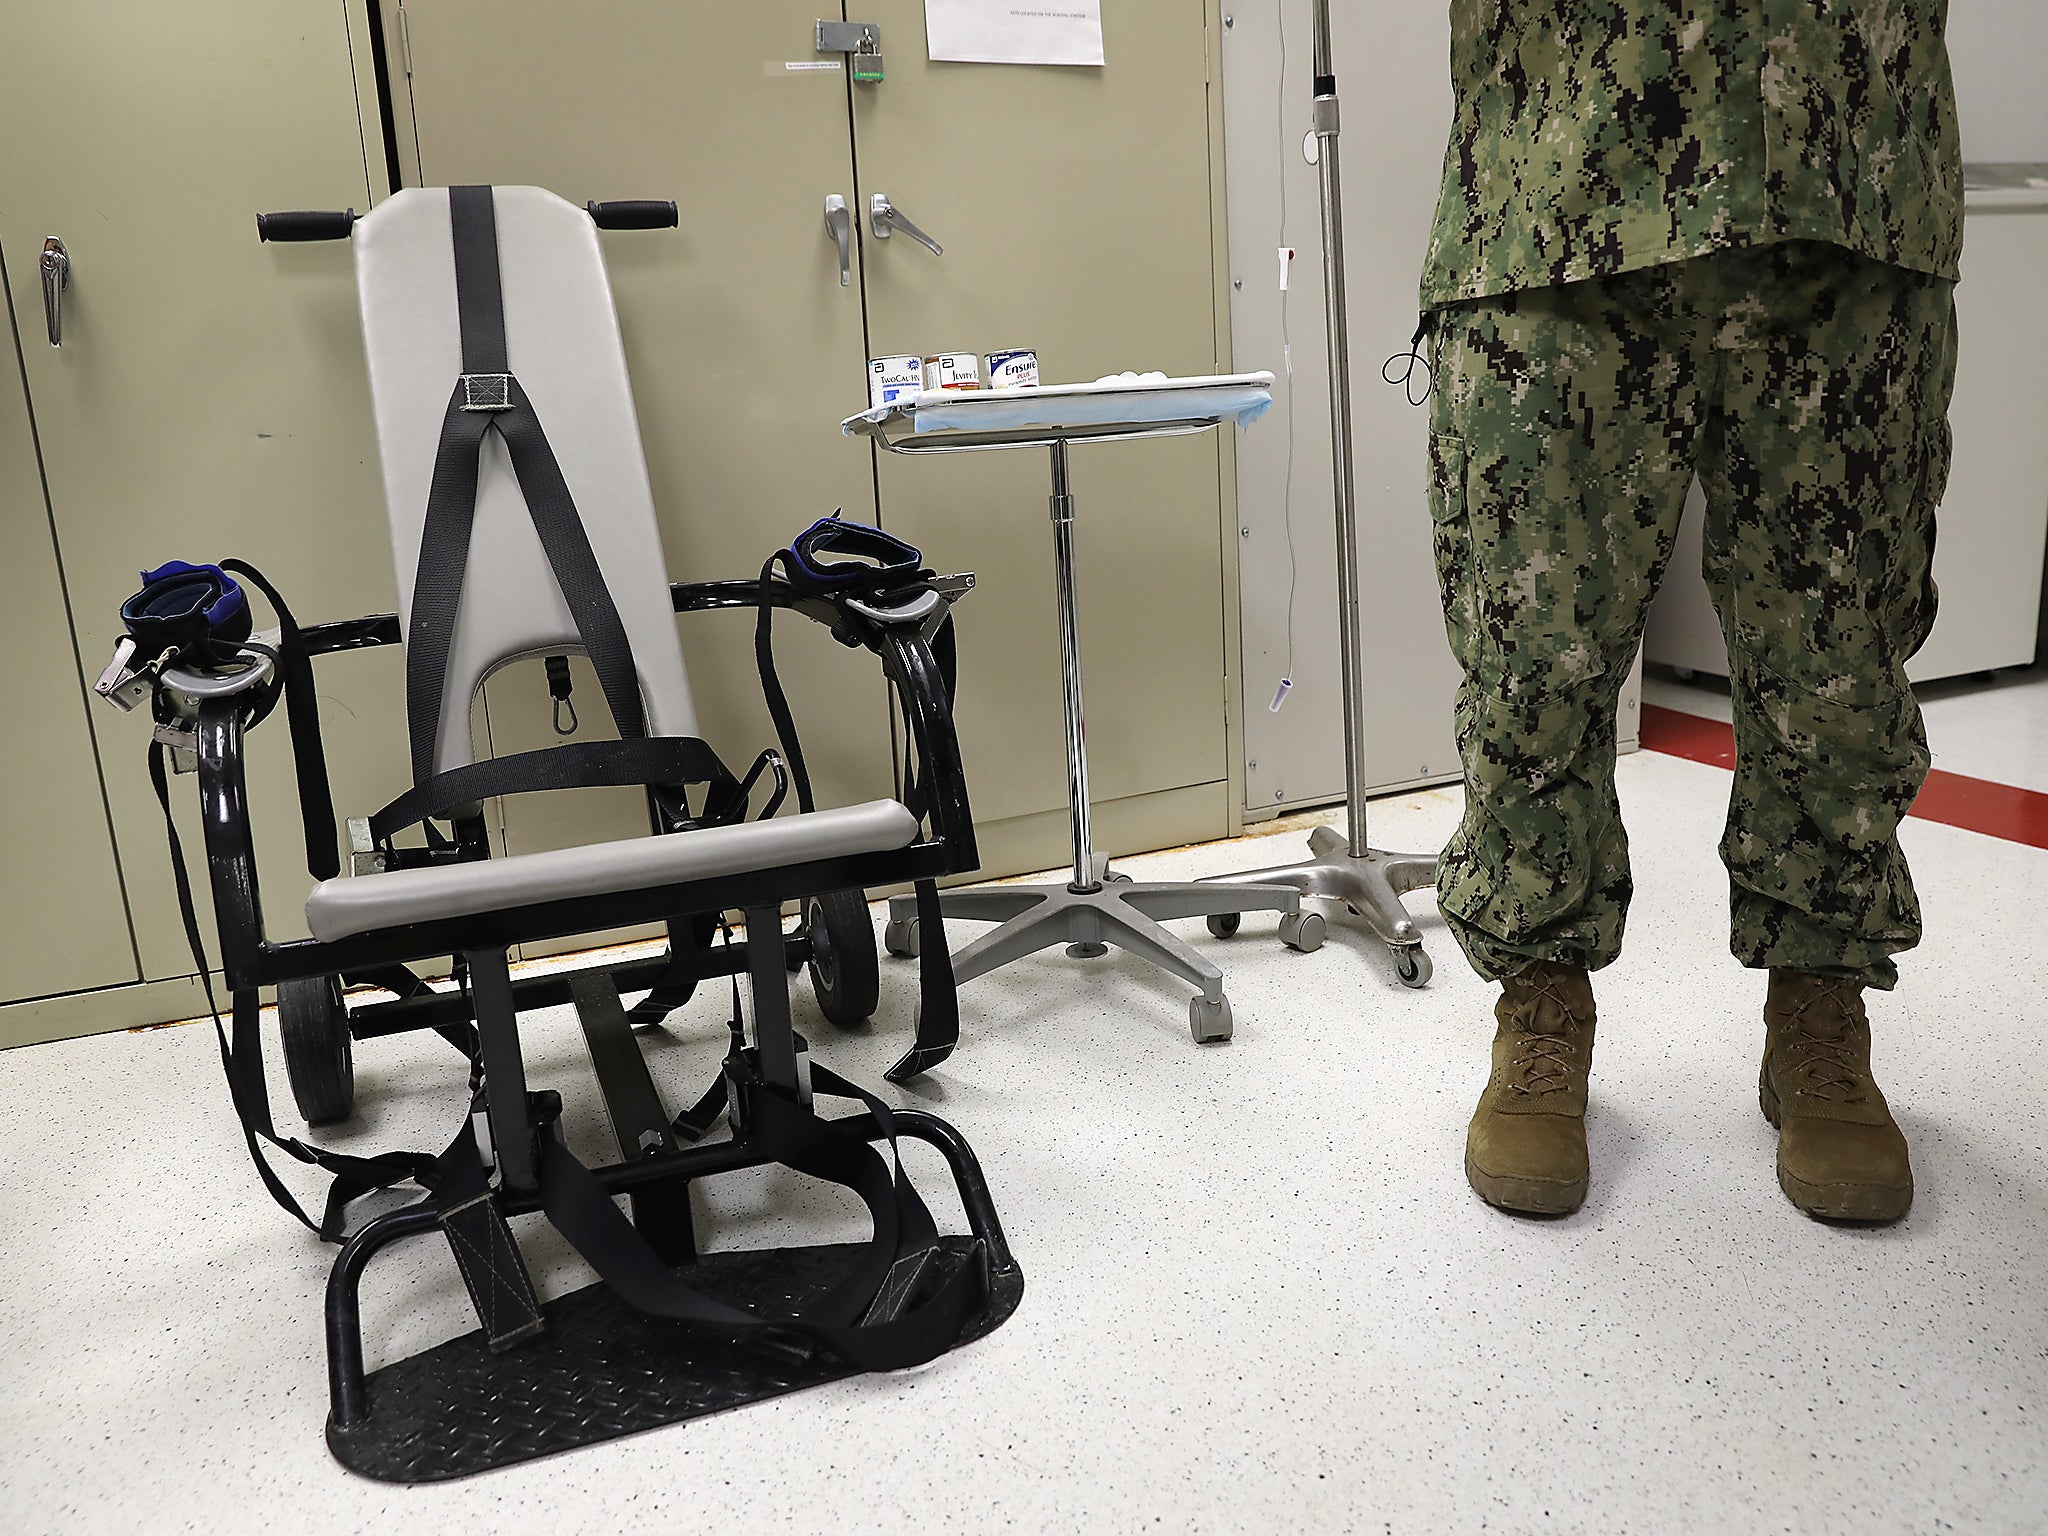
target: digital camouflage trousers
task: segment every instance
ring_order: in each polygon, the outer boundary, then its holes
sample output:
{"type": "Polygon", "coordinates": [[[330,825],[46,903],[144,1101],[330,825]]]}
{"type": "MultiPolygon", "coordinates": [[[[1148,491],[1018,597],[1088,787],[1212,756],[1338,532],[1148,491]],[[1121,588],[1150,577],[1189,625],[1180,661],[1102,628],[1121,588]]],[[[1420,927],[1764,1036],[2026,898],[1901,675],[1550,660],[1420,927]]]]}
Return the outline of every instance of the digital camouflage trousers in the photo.
{"type": "Polygon", "coordinates": [[[1617,695],[1631,668],[1695,472],[1705,492],[1704,571],[1728,645],[1738,763],[1720,852],[1731,879],[1732,951],[1748,967],[1791,966],[1889,988],[1897,977],[1891,957],[1919,941],[1920,909],[1896,834],[1929,766],[1922,721],[1902,668],[1934,623],[1934,512],[1948,476],[1955,331],[1952,284],[1817,243],[1792,242],[1721,253],[1622,275],[1478,299],[1437,310],[1429,495],[1446,628],[1463,673],[1455,710],[1467,806],[1440,865],[1439,906],[1475,968],[1491,980],[1545,959],[1602,968],[1619,954],[1633,885],[1614,779],[1617,695]]]}

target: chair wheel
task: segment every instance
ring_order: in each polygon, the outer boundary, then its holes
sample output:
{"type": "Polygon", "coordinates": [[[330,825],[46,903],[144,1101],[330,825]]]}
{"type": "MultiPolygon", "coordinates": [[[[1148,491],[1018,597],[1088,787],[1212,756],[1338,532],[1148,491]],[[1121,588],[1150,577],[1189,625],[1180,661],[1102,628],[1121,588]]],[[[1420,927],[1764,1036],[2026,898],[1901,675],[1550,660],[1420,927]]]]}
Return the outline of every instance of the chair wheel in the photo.
{"type": "Polygon", "coordinates": [[[1406,986],[1412,988],[1423,988],[1430,981],[1433,971],[1430,959],[1420,944],[1397,946],[1394,952],[1397,978],[1406,986]]]}
{"type": "Polygon", "coordinates": [[[1226,939],[1237,933],[1241,927],[1242,913],[1229,912],[1209,915],[1206,919],[1206,926],[1211,934],[1220,939],[1226,939]]]}
{"type": "Polygon", "coordinates": [[[1302,953],[1311,953],[1321,948],[1327,936],[1327,922],[1320,912],[1301,911],[1281,916],[1278,929],[1280,938],[1288,947],[1302,953]]]}
{"type": "Polygon", "coordinates": [[[352,1112],[354,1101],[352,1044],[338,976],[286,980],[277,987],[277,1003],[284,1058],[295,1103],[309,1126],[346,1119],[352,1112]]]}
{"type": "Polygon", "coordinates": [[[862,892],[856,889],[825,893],[807,898],[804,909],[811,950],[809,973],[820,1008],[830,1022],[842,1028],[859,1027],[871,1017],[879,1003],[879,966],[871,918],[862,892]]]}
{"type": "Polygon", "coordinates": [[[1190,1025],[1193,1038],[1199,1045],[1229,1040],[1235,1024],[1228,998],[1220,996],[1213,1000],[1198,994],[1190,1003],[1190,1025]]]}
{"type": "Polygon", "coordinates": [[[920,953],[919,923],[913,918],[901,920],[890,919],[884,926],[884,944],[889,954],[899,958],[914,958],[920,953]]]}

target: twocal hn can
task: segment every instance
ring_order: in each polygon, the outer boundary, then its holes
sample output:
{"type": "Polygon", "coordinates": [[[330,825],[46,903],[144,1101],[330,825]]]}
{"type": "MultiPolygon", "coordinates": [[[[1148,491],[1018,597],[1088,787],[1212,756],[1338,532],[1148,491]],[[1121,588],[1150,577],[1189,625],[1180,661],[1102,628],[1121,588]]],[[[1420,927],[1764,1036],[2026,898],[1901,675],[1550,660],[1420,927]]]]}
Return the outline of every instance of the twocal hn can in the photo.
{"type": "Polygon", "coordinates": [[[1039,385],[1038,361],[1035,351],[1018,349],[991,352],[987,356],[987,380],[989,389],[1035,387],[1039,385]]]}
{"type": "Polygon", "coordinates": [[[923,358],[923,386],[925,390],[977,390],[981,388],[979,356],[973,353],[945,353],[923,358]]]}
{"type": "Polygon", "coordinates": [[[916,356],[898,356],[872,359],[869,364],[871,408],[891,405],[899,396],[917,394],[924,386],[923,360],[916,356]]]}

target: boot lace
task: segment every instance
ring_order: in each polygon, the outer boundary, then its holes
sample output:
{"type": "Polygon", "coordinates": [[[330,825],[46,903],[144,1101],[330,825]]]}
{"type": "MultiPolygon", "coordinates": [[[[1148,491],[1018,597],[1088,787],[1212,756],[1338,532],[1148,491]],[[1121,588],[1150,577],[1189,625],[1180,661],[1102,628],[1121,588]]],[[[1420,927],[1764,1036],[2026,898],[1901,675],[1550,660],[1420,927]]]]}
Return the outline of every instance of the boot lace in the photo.
{"type": "Polygon", "coordinates": [[[1791,1036],[1787,1043],[1791,1069],[1806,1080],[1796,1094],[1828,1102],[1859,1104],[1866,1098],[1862,1069],[1853,1058],[1860,1044],[1855,1000],[1840,980],[1824,979],[1790,1014],[1791,1036]],[[1819,1010],[1835,1027],[1834,1033],[1817,1033],[1807,1018],[1808,1011],[1823,1003],[1831,1006],[1819,1010]]]}
{"type": "Polygon", "coordinates": [[[1557,990],[1555,981],[1545,978],[1532,982],[1530,994],[1519,1003],[1514,1016],[1520,1050],[1510,1063],[1521,1076],[1507,1085],[1515,1093],[1528,1098],[1565,1091],[1570,1087],[1573,1071],[1570,1058],[1576,1055],[1576,1042],[1564,1033],[1533,1028],[1540,1002],[1548,1001],[1567,1024],[1577,1023],[1576,1014],[1557,990]]]}

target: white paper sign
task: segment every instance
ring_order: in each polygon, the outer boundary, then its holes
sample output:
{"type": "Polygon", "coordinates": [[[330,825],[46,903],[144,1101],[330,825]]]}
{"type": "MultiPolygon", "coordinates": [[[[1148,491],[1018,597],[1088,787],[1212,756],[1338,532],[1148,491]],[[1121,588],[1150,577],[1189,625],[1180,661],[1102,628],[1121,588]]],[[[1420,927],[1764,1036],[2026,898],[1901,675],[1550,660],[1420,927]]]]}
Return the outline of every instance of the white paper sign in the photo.
{"type": "Polygon", "coordinates": [[[977,62],[1041,65],[1103,66],[1104,62],[1100,0],[925,0],[929,59],[936,61],[977,62]]]}

